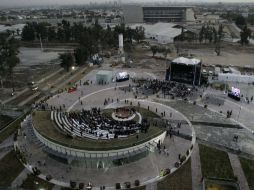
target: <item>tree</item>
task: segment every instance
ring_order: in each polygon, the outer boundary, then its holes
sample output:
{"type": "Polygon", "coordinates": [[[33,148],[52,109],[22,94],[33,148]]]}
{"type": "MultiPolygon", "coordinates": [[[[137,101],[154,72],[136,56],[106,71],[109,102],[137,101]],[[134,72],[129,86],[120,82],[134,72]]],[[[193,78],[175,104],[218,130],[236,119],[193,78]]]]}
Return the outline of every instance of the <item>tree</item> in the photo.
{"type": "Polygon", "coordinates": [[[83,65],[87,60],[89,56],[89,49],[88,51],[87,47],[81,46],[77,48],[74,53],[75,58],[77,66],[78,65],[83,65]]]}
{"type": "Polygon", "coordinates": [[[14,92],[14,83],[13,79],[14,79],[13,75],[13,71],[14,67],[20,63],[20,59],[14,54],[12,55],[11,55],[6,59],[7,71],[9,76],[10,76],[12,83],[12,88],[14,92]]]}
{"type": "Polygon", "coordinates": [[[51,41],[49,42],[56,40],[57,36],[56,30],[55,27],[52,26],[48,28],[47,32],[48,34],[47,35],[48,41],[51,41]]]}
{"type": "Polygon", "coordinates": [[[219,25],[218,34],[218,39],[220,42],[223,36],[223,25],[221,24],[219,25]]]}
{"type": "Polygon", "coordinates": [[[199,41],[201,44],[204,38],[205,28],[203,25],[199,33],[199,41]]]}
{"type": "Polygon", "coordinates": [[[216,44],[218,40],[218,34],[215,28],[213,26],[213,34],[214,44],[216,44]]]}
{"type": "Polygon", "coordinates": [[[139,43],[140,41],[144,39],[145,35],[145,31],[144,27],[140,26],[138,27],[136,27],[134,31],[134,36],[133,36],[135,40],[139,43]]]}
{"type": "Polygon", "coordinates": [[[63,53],[65,54],[60,54],[59,59],[60,57],[61,63],[61,67],[63,67],[68,73],[70,68],[74,63],[74,60],[72,54],[70,53],[63,53]]]}
{"type": "Polygon", "coordinates": [[[132,44],[133,37],[134,38],[136,37],[133,35],[135,35],[133,30],[129,27],[127,27],[125,32],[125,36],[128,42],[132,44]]]}
{"type": "Polygon", "coordinates": [[[170,48],[166,47],[163,52],[164,58],[167,59],[167,57],[168,53],[172,53],[171,52],[170,48]]]}
{"type": "Polygon", "coordinates": [[[250,43],[249,42],[248,38],[251,37],[251,31],[248,27],[247,29],[247,26],[244,26],[243,29],[240,34],[241,39],[241,43],[242,45],[246,44],[250,43]]]}
{"type": "MultiPolygon", "coordinates": [[[[220,56],[221,52],[221,42],[223,35],[223,25],[221,24],[220,23],[218,31],[216,36],[217,36],[216,44],[215,49],[215,53],[216,51],[217,56],[220,56]]],[[[214,32],[216,32],[215,30],[214,32]]]]}
{"type": "Polygon", "coordinates": [[[27,41],[34,41],[35,39],[35,29],[32,23],[27,23],[24,27],[22,31],[22,40],[27,41]]]}
{"type": "Polygon", "coordinates": [[[243,26],[245,26],[247,24],[245,18],[241,15],[240,15],[235,19],[235,23],[239,28],[243,28],[243,26]]]}
{"type": "Polygon", "coordinates": [[[153,54],[153,58],[155,55],[158,51],[158,47],[156,46],[151,46],[151,50],[153,54]]]}
{"type": "Polygon", "coordinates": [[[101,26],[100,24],[99,26],[98,19],[97,20],[96,18],[95,23],[91,29],[92,35],[90,35],[94,37],[93,38],[96,42],[100,42],[102,35],[101,36],[103,29],[101,26]]]}
{"type": "Polygon", "coordinates": [[[42,38],[40,39],[44,40],[48,38],[48,27],[50,27],[50,24],[46,22],[42,22],[34,24],[35,29],[36,33],[36,35],[37,39],[42,38]]]}
{"type": "Polygon", "coordinates": [[[13,69],[20,61],[18,57],[17,57],[19,45],[18,41],[11,36],[11,34],[5,33],[1,33],[0,36],[0,76],[1,86],[3,89],[3,81],[5,77],[10,76],[12,79],[12,87],[14,87],[13,82],[13,69]]]}
{"type": "Polygon", "coordinates": [[[71,38],[71,29],[70,22],[65,20],[62,20],[62,24],[63,34],[63,39],[65,42],[69,42],[71,38]]]}

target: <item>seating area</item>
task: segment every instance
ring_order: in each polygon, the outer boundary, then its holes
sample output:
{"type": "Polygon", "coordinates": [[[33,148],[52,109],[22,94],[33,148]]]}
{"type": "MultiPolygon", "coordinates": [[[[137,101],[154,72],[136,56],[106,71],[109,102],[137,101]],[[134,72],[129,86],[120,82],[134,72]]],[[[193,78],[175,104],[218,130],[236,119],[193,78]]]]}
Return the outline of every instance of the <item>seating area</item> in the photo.
{"type": "Polygon", "coordinates": [[[83,110],[80,112],[73,112],[67,113],[65,112],[51,111],[51,120],[54,121],[59,128],[69,135],[83,138],[98,139],[104,139],[121,138],[125,138],[129,136],[140,132],[147,131],[148,127],[147,123],[143,124],[137,123],[131,120],[129,121],[117,121],[111,118],[102,115],[100,109],[93,108],[90,110],[83,110]]]}

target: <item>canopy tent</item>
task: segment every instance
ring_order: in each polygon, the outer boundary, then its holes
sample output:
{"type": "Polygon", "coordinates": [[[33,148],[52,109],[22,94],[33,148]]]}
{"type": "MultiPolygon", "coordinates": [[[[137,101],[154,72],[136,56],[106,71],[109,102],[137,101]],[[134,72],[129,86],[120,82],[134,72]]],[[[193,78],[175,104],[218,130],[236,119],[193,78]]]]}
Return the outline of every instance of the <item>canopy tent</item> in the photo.
{"type": "Polygon", "coordinates": [[[175,59],[171,62],[175,63],[187,65],[198,65],[201,61],[198,59],[193,58],[191,59],[183,57],[179,57],[175,59]]]}
{"type": "Polygon", "coordinates": [[[101,70],[97,72],[96,75],[96,83],[99,84],[108,84],[112,82],[113,74],[113,73],[114,72],[105,70],[101,70]]]}

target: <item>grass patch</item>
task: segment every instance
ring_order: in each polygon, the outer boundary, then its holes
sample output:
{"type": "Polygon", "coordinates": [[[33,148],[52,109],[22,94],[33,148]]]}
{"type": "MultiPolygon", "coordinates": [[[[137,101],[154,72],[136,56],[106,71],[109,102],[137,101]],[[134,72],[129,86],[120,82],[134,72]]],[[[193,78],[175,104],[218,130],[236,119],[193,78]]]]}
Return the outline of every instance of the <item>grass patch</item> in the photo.
{"type": "Polygon", "coordinates": [[[13,118],[6,115],[0,115],[0,130],[6,126],[8,124],[13,121],[13,118]]]}
{"type": "Polygon", "coordinates": [[[18,96],[14,99],[9,102],[10,105],[17,105],[22,102],[29,97],[36,93],[36,91],[31,91],[33,90],[29,89],[27,91],[18,96]]]}
{"type": "Polygon", "coordinates": [[[6,139],[12,134],[20,127],[20,123],[22,122],[26,115],[27,114],[24,114],[17,119],[11,123],[10,122],[9,126],[4,129],[0,134],[0,143],[1,143],[6,139]]]}
{"type": "Polygon", "coordinates": [[[207,181],[205,185],[205,190],[238,190],[233,184],[229,185],[231,184],[220,184],[215,182],[209,181],[207,181]]]}
{"type": "Polygon", "coordinates": [[[158,127],[152,126],[151,125],[147,133],[139,133],[139,137],[137,140],[136,135],[132,135],[127,138],[114,139],[108,140],[95,140],[87,138],[80,138],[76,137],[75,139],[68,137],[63,133],[59,132],[54,122],[52,121],[51,120],[50,116],[50,112],[42,111],[38,111],[33,113],[33,123],[37,131],[43,136],[53,142],[59,143],[59,144],[70,147],[75,148],[89,150],[113,150],[125,148],[139,144],[143,143],[163,133],[164,129],[158,127]]]}
{"type": "Polygon", "coordinates": [[[31,174],[28,174],[26,180],[24,180],[21,186],[23,189],[32,190],[36,190],[40,189],[51,190],[54,186],[54,184],[52,184],[47,181],[41,179],[31,174]]]}
{"type": "Polygon", "coordinates": [[[220,91],[226,90],[226,92],[229,88],[229,85],[227,84],[217,82],[213,82],[211,85],[212,88],[218,90],[222,90],[220,91]]]}
{"type": "Polygon", "coordinates": [[[207,177],[206,178],[210,177],[217,178],[230,179],[234,179],[234,175],[233,172],[228,155],[226,152],[212,148],[208,147],[204,145],[199,144],[200,156],[202,173],[203,177],[207,177]]]}
{"type": "Polygon", "coordinates": [[[158,190],[192,190],[192,185],[191,166],[191,162],[189,159],[186,163],[173,174],[168,176],[162,181],[158,182],[157,186],[158,188],[158,190]]]}
{"type": "Polygon", "coordinates": [[[250,190],[254,190],[254,160],[247,159],[245,158],[240,157],[239,156],[242,167],[243,170],[246,178],[248,182],[250,190]]]}
{"type": "Polygon", "coordinates": [[[16,157],[15,151],[13,150],[6,154],[0,161],[0,187],[7,187],[11,186],[12,181],[23,171],[24,167],[21,163],[16,157]]]}

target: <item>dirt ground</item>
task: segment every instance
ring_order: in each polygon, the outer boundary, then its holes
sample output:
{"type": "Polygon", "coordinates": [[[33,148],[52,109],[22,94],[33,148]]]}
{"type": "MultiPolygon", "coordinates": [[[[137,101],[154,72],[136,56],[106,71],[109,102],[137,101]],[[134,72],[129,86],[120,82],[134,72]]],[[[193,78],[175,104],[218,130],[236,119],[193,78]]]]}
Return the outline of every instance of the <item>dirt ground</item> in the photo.
{"type": "Polygon", "coordinates": [[[224,65],[228,65],[239,66],[243,67],[248,65],[254,67],[254,61],[253,63],[254,57],[254,50],[253,53],[242,51],[240,51],[236,49],[223,49],[221,50],[221,54],[222,55],[218,56],[215,54],[213,49],[196,49],[194,50],[190,50],[191,53],[195,55],[196,55],[196,57],[200,58],[204,64],[216,65],[217,64],[224,65]]]}

